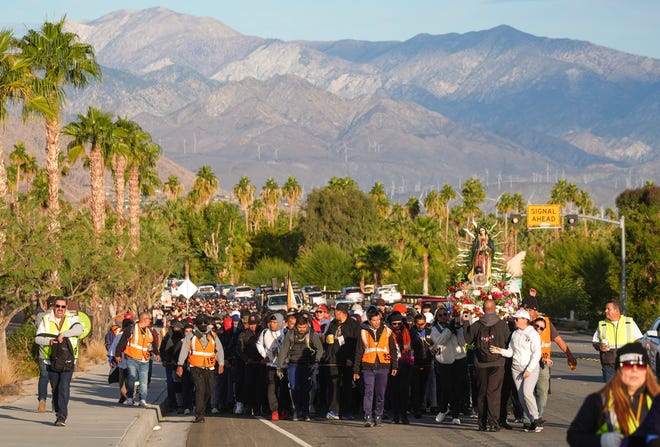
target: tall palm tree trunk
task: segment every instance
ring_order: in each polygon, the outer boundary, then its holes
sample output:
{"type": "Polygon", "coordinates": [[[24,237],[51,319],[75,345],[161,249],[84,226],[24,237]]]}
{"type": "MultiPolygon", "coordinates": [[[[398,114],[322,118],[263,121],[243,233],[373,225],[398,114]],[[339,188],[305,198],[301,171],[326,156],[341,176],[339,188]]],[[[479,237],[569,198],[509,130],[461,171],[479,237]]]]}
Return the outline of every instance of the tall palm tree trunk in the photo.
{"type": "Polygon", "coordinates": [[[424,295],[428,295],[429,275],[429,257],[428,253],[424,253],[423,256],[423,287],[422,294],[424,295]]]}
{"type": "Polygon", "coordinates": [[[48,118],[46,121],[46,167],[48,178],[48,212],[50,220],[48,229],[50,235],[58,233],[60,229],[59,216],[60,211],[59,196],[59,191],[61,182],[59,164],[59,156],[60,152],[59,145],[60,125],[59,118],[48,118]]]}
{"type": "Polygon", "coordinates": [[[7,174],[4,162],[4,157],[2,145],[0,142],[0,200],[5,199],[8,189],[8,181],[7,174]]]}
{"type": "MultiPolygon", "coordinates": [[[[49,219],[48,232],[53,241],[55,248],[53,255],[55,258],[55,265],[59,265],[60,252],[59,248],[59,238],[60,226],[59,217],[60,213],[59,194],[61,180],[60,176],[59,161],[59,157],[60,151],[59,146],[60,124],[59,117],[46,119],[46,168],[48,179],[48,215],[49,219]]],[[[60,285],[60,277],[58,268],[56,267],[50,273],[49,283],[52,288],[59,289],[60,285]]]]}
{"type": "Polygon", "coordinates": [[[139,168],[137,165],[133,164],[129,170],[129,235],[131,246],[131,250],[134,255],[137,253],[139,247],[140,229],[139,224],[140,202],[139,168]]]}
{"type": "Polygon", "coordinates": [[[91,148],[89,155],[91,192],[91,205],[93,229],[97,239],[105,225],[105,171],[101,149],[97,146],[91,148]]]}
{"type": "Polygon", "coordinates": [[[124,211],[123,213],[124,205],[125,185],[124,176],[127,164],[126,158],[122,156],[115,156],[113,160],[114,164],[114,170],[115,174],[114,179],[114,186],[116,198],[115,199],[115,210],[117,217],[116,232],[118,238],[122,233],[125,226],[124,211]]]}

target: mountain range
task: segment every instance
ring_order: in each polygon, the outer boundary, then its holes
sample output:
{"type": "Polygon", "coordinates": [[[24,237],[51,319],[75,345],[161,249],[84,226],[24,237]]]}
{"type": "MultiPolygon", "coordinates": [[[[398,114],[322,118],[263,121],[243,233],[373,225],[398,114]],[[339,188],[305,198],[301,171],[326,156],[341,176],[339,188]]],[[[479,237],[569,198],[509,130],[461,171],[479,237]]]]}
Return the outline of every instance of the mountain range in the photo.
{"type": "Polygon", "coordinates": [[[332,176],[351,176],[366,190],[380,180],[393,199],[406,200],[448,183],[456,189],[471,176],[480,176],[493,200],[505,191],[522,192],[532,203],[544,203],[555,181],[563,177],[589,192],[598,206],[612,206],[618,191],[660,179],[660,60],[623,53],[582,41],[537,37],[504,25],[492,29],[461,34],[430,35],[422,33],[406,41],[286,41],[243,35],[218,20],[181,14],[162,8],[117,11],[88,22],[67,21],[67,28],[95,47],[98,62],[103,66],[103,82],[68,94],[67,121],[92,106],[136,120],[163,147],[164,155],[185,170],[197,171],[201,165],[210,165],[226,191],[245,174],[259,187],[271,176],[281,183],[293,174],[307,191],[326,184],[332,176]]]}

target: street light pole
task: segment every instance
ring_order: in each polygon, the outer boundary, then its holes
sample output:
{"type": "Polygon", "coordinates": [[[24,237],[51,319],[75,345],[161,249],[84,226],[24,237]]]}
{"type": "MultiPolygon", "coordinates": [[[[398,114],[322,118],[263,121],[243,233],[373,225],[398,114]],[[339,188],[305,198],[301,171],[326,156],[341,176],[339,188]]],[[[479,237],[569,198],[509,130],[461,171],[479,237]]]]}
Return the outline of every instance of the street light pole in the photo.
{"type": "Polygon", "coordinates": [[[627,299],[627,295],[626,291],[627,287],[626,276],[626,253],[625,242],[626,244],[625,235],[625,217],[622,215],[620,219],[621,237],[621,288],[621,293],[622,313],[626,316],[627,299]]]}
{"type": "Polygon", "coordinates": [[[605,222],[617,225],[621,228],[621,300],[622,312],[625,316],[627,307],[627,295],[626,291],[627,287],[626,276],[626,251],[625,246],[626,242],[625,235],[625,218],[622,214],[619,221],[593,216],[579,214],[579,218],[583,218],[593,220],[605,222]]]}

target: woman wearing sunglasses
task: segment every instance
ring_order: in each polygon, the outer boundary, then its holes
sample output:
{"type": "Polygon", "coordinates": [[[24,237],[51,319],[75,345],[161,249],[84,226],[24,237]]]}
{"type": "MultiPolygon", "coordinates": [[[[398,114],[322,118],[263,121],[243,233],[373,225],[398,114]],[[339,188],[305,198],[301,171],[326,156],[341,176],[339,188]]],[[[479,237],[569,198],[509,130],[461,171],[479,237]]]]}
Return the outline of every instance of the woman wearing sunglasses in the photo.
{"type": "Polygon", "coordinates": [[[624,439],[634,433],[649,413],[654,397],[660,393],[660,387],[649,365],[648,355],[641,344],[634,342],[625,345],[617,351],[614,377],[598,392],[587,396],[567,432],[567,440],[570,446],[591,447],[619,447],[624,439]]]}

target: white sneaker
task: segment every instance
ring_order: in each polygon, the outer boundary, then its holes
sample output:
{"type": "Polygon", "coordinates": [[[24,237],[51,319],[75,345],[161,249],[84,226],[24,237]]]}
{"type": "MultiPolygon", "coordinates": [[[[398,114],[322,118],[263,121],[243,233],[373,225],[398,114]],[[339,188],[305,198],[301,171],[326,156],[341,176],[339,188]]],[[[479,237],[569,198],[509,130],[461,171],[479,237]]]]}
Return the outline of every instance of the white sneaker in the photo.
{"type": "Polygon", "coordinates": [[[213,407],[211,410],[211,413],[214,414],[218,414],[219,412],[218,408],[213,407]]]}
{"type": "Polygon", "coordinates": [[[453,422],[451,423],[455,425],[459,425],[461,424],[461,420],[458,418],[453,418],[451,422],[453,422]]]}
{"type": "Polygon", "coordinates": [[[234,412],[234,414],[242,414],[244,409],[243,404],[242,402],[237,402],[236,405],[234,412]]]}
{"type": "Polygon", "coordinates": [[[139,406],[142,407],[146,407],[147,404],[145,400],[143,399],[139,401],[139,406]]]}
{"type": "Polygon", "coordinates": [[[444,422],[443,421],[448,413],[448,411],[444,412],[441,411],[436,415],[435,420],[438,423],[444,422]]]}
{"type": "Polygon", "coordinates": [[[133,406],[134,404],[134,402],[132,398],[127,398],[125,402],[123,403],[127,406],[133,406]]]}
{"type": "Polygon", "coordinates": [[[184,415],[189,415],[191,413],[190,409],[186,408],[185,410],[184,408],[184,415]]]}

